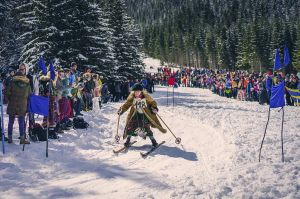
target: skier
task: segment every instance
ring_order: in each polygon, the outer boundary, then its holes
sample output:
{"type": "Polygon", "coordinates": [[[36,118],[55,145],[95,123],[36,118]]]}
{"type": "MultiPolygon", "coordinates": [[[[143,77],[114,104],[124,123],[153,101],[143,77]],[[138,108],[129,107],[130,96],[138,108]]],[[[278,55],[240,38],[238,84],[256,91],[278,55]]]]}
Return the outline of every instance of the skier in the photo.
{"type": "Polygon", "coordinates": [[[132,87],[132,91],[124,105],[118,110],[118,115],[122,115],[125,112],[130,108],[131,108],[127,118],[126,126],[123,135],[123,139],[128,138],[124,144],[125,148],[126,147],[130,146],[130,142],[131,136],[140,136],[146,139],[147,135],[150,139],[153,147],[156,147],[158,144],[153,136],[153,132],[151,131],[150,126],[154,128],[158,128],[162,133],[166,133],[168,131],[162,127],[156,115],[158,111],[157,104],[155,100],[145,91],[143,91],[143,86],[138,83],[132,87]]]}

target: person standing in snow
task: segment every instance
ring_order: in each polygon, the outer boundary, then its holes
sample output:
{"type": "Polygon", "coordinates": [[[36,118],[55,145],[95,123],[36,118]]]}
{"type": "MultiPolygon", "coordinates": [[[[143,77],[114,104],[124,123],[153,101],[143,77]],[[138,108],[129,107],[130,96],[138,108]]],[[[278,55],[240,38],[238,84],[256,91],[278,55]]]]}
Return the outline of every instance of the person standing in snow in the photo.
{"type": "Polygon", "coordinates": [[[16,116],[18,117],[19,128],[20,138],[20,144],[29,144],[30,142],[26,140],[25,139],[25,117],[27,110],[28,98],[31,93],[30,81],[26,76],[26,66],[25,64],[21,64],[18,71],[14,77],[13,78],[11,83],[7,89],[6,94],[8,102],[7,113],[9,115],[8,132],[8,143],[13,143],[12,136],[13,131],[13,127],[16,116]]]}
{"type": "Polygon", "coordinates": [[[125,147],[130,145],[130,140],[132,136],[140,136],[146,139],[147,135],[150,139],[154,148],[158,145],[153,135],[153,132],[151,131],[150,126],[154,128],[158,128],[162,133],[166,133],[168,131],[162,127],[156,115],[158,111],[157,104],[155,100],[145,91],[143,90],[143,86],[138,83],[132,87],[132,91],[128,97],[127,100],[123,106],[121,106],[118,112],[118,115],[122,115],[125,112],[130,108],[131,108],[127,118],[126,126],[123,135],[123,139],[127,138],[126,142],[124,143],[125,147]]]}
{"type": "Polygon", "coordinates": [[[92,76],[92,72],[91,68],[87,68],[87,70],[85,74],[83,74],[84,84],[84,88],[83,97],[85,106],[85,110],[88,111],[92,110],[93,108],[93,97],[95,86],[96,86],[92,76]]]}
{"type": "Polygon", "coordinates": [[[114,94],[115,92],[114,102],[119,102],[121,94],[121,82],[120,81],[116,81],[114,84],[114,94]]]}

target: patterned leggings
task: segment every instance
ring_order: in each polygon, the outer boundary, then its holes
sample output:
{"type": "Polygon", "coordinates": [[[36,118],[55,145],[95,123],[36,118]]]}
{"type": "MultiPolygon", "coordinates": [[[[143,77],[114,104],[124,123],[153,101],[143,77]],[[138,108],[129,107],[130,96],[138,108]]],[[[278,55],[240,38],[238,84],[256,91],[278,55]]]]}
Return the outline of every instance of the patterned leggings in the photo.
{"type": "Polygon", "coordinates": [[[136,131],[139,128],[141,128],[147,133],[146,136],[153,136],[153,133],[150,128],[150,123],[146,116],[143,115],[145,114],[136,113],[133,117],[129,122],[127,128],[127,134],[133,136],[137,136],[136,131]]]}

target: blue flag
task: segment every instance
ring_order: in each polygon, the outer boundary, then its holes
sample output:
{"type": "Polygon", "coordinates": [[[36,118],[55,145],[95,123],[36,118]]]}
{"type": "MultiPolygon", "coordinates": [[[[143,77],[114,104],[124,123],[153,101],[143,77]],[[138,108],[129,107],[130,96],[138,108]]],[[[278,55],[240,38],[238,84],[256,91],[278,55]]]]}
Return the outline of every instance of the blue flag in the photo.
{"type": "Polygon", "coordinates": [[[289,65],[288,64],[290,63],[290,60],[291,62],[289,52],[287,47],[285,45],[284,52],[284,65],[285,67],[289,65]]]}
{"type": "Polygon", "coordinates": [[[51,80],[54,80],[55,78],[55,71],[52,63],[50,60],[50,67],[49,68],[51,80]]]}
{"type": "Polygon", "coordinates": [[[284,91],[285,87],[285,84],[283,80],[282,82],[272,87],[271,91],[270,108],[276,108],[285,106],[285,100],[284,95],[285,89],[284,91]]]}
{"type": "Polygon", "coordinates": [[[29,112],[34,113],[39,115],[48,116],[49,110],[49,99],[46,97],[35,95],[31,95],[30,97],[29,108],[29,112]]]}
{"type": "Polygon", "coordinates": [[[47,71],[44,59],[41,55],[38,65],[39,67],[42,72],[43,75],[46,75],[47,73],[47,71]]]}
{"type": "Polygon", "coordinates": [[[274,71],[279,70],[282,66],[280,59],[280,58],[279,54],[278,49],[276,49],[274,63],[274,71]]]}
{"type": "Polygon", "coordinates": [[[296,89],[291,89],[286,87],[286,88],[289,93],[291,97],[294,101],[299,103],[300,101],[300,90],[296,89]]]}

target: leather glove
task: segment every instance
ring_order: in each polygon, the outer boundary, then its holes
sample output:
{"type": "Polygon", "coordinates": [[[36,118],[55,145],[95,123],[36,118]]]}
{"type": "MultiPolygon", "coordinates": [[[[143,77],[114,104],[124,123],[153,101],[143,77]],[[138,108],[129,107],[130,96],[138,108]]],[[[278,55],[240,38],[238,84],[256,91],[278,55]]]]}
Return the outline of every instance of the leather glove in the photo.
{"type": "Polygon", "coordinates": [[[158,110],[156,109],[152,109],[152,112],[155,114],[159,113],[158,112],[158,110]]]}
{"type": "Polygon", "coordinates": [[[122,111],[120,108],[117,113],[119,115],[121,115],[122,111]]]}

